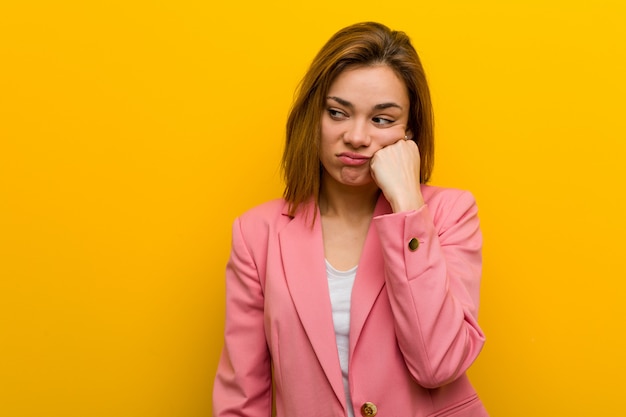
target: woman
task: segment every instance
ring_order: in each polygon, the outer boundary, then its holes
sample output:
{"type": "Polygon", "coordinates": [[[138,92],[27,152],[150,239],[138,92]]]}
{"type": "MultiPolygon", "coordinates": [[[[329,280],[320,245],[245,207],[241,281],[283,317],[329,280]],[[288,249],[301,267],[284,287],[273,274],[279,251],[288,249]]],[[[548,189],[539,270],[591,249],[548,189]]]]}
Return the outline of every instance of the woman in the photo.
{"type": "Polygon", "coordinates": [[[433,134],[430,98],[423,68],[407,36],[376,23],[362,23],[345,28],[333,36],[318,54],[304,78],[288,121],[283,166],[286,183],[284,199],[273,201],[250,210],[234,222],[231,258],[227,267],[227,286],[225,344],[214,384],[214,416],[270,416],[301,417],[371,416],[392,417],[443,416],[484,416],[488,415],[464,373],[479,354],[485,338],[477,323],[482,241],[475,202],[469,192],[425,186],[433,167],[433,134]]]}

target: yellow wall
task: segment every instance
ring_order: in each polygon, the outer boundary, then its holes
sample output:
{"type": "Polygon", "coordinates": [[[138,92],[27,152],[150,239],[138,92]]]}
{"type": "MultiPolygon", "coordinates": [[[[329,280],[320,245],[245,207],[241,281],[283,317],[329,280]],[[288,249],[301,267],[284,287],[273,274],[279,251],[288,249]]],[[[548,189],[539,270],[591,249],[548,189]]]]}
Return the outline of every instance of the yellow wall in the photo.
{"type": "Polygon", "coordinates": [[[315,52],[336,29],[359,20],[378,20],[411,34],[431,79],[437,122],[438,147],[434,183],[471,189],[478,198],[485,237],[485,268],[480,319],[489,341],[470,375],[493,416],[557,416],[624,415],[626,285],[625,248],[625,188],[626,7],[622,1],[371,1],[260,2],[198,1],[59,1],[3,1],[0,7],[0,415],[10,417],[210,416],[210,390],[221,343],[223,312],[223,269],[228,255],[231,221],[243,210],[282,193],[278,167],[285,119],[295,86],[315,52]]]}

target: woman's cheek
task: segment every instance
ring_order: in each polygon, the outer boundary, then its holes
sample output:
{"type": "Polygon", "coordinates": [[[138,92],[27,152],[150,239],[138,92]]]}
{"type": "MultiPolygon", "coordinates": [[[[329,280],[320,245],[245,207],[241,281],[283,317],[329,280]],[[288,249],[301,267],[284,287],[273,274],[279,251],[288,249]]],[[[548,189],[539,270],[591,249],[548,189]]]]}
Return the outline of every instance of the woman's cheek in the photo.
{"type": "Polygon", "coordinates": [[[388,146],[395,143],[399,140],[404,138],[405,133],[403,128],[390,128],[381,133],[380,138],[380,142],[381,146],[388,146]]]}

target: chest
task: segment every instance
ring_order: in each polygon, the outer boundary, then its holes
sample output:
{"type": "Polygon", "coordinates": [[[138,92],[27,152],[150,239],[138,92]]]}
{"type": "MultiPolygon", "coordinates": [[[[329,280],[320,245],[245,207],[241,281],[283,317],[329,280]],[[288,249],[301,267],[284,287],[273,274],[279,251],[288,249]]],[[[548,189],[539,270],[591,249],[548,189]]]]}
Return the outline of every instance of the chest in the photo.
{"type": "Polygon", "coordinates": [[[364,245],[370,225],[370,221],[350,223],[343,222],[339,220],[330,218],[322,218],[322,229],[324,252],[326,260],[336,269],[342,271],[348,270],[359,264],[364,245]]]}

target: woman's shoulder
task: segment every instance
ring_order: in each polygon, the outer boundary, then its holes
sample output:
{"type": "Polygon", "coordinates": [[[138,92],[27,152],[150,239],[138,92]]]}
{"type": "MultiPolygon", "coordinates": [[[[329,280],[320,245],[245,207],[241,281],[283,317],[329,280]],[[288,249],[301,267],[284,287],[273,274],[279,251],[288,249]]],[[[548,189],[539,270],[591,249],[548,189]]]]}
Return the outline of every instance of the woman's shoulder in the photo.
{"type": "Polygon", "coordinates": [[[242,214],[238,216],[237,220],[243,229],[256,229],[276,225],[288,221],[288,204],[283,198],[278,198],[260,204],[249,209],[242,214]]]}
{"type": "Polygon", "coordinates": [[[245,211],[241,216],[265,216],[270,215],[281,214],[285,209],[286,211],[287,203],[283,198],[277,198],[262,203],[252,207],[245,211]]]}
{"type": "Polygon", "coordinates": [[[421,185],[422,194],[426,203],[435,215],[453,212],[465,212],[469,210],[477,210],[476,205],[476,200],[471,192],[463,189],[442,187],[429,185],[421,185]]]}
{"type": "Polygon", "coordinates": [[[422,184],[421,187],[421,191],[423,196],[426,201],[433,200],[437,201],[442,200],[455,200],[459,198],[466,198],[473,199],[473,196],[471,192],[466,190],[456,188],[444,187],[422,184]]]}

